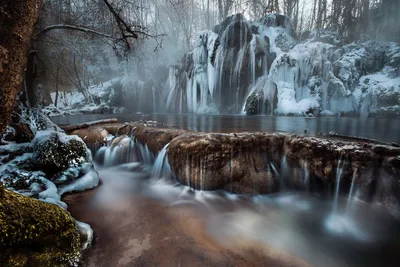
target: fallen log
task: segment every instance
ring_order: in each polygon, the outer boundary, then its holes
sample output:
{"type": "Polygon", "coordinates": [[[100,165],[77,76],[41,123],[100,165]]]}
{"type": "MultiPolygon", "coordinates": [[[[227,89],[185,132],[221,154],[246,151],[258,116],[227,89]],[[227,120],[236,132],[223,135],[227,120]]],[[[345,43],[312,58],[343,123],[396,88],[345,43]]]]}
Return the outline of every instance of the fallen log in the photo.
{"type": "Polygon", "coordinates": [[[88,122],[77,124],[68,125],[60,126],[61,129],[68,133],[69,132],[80,129],[84,128],[88,128],[88,127],[101,124],[113,123],[117,123],[120,121],[116,118],[110,118],[112,119],[107,119],[99,120],[88,122]]]}

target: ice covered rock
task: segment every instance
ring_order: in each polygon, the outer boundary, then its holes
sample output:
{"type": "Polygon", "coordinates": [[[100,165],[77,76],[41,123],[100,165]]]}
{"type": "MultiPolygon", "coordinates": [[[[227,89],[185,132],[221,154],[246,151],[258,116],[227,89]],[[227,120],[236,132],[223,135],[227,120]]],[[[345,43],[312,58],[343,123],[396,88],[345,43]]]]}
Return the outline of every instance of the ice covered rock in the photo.
{"type": "Polygon", "coordinates": [[[378,116],[382,115],[387,116],[396,116],[400,115],[400,76],[396,76],[396,69],[389,67],[385,67],[382,71],[375,74],[368,75],[361,77],[358,89],[360,93],[360,112],[362,116],[366,116],[373,115],[378,116]]]}
{"type": "Polygon", "coordinates": [[[65,170],[72,165],[76,165],[77,166],[87,161],[88,156],[88,151],[83,141],[78,136],[69,136],[65,134],[52,131],[39,131],[32,142],[33,148],[32,164],[37,167],[36,168],[45,170],[50,174],[52,173],[56,174],[65,170]]]}
{"type": "Polygon", "coordinates": [[[296,45],[296,41],[290,36],[285,34],[279,34],[275,40],[275,45],[280,48],[282,52],[288,52],[296,45]]]}

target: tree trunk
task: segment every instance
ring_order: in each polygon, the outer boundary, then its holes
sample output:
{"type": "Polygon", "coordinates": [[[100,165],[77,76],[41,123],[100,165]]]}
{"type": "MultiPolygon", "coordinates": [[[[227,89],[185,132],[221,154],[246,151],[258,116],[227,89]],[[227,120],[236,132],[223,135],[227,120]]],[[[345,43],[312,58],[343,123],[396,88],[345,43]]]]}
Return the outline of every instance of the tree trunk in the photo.
{"type": "Polygon", "coordinates": [[[35,89],[34,86],[34,80],[36,79],[37,73],[37,68],[35,60],[36,55],[37,57],[37,52],[33,50],[29,52],[28,57],[27,64],[24,77],[25,81],[25,87],[28,99],[29,106],[32,108],[36,107],[37,102],[35,89]]]}
{"type": "Polygon", "coordinates": [[[15,98],[17,91],[21,89],[23,84],[23,70],[26,63],[30,41],[35,23],[36,23],[39,11],[40,1],[36,0],[15,0],[11,1],[1,1],[0,16],[0,104],[0,136],[4,133],[7,126],[10,122],[15,98]]]}

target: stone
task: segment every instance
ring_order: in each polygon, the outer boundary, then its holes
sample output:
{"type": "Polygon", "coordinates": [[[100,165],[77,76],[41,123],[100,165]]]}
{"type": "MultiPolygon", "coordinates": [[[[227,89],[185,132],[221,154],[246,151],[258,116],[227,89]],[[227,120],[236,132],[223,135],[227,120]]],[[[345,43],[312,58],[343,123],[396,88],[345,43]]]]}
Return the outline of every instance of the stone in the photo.
{"type": "Polygon", "coordinates": [[[80,247],[80,236],[75,221],[68,212],[55,205],[46,203],[30,198],[28,198],[8,190],[0,183],[0,266],[14,266],[76,266],[81,258],[80,247]]]}

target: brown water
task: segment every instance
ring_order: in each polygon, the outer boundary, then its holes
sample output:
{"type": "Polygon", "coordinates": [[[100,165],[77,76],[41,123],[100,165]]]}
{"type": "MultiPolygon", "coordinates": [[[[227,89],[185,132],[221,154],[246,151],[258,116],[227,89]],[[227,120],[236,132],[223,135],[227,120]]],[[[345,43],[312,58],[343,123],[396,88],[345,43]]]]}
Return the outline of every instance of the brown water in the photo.
{"type": "Polygon", "coordinates": [[[239,132],[243,131],[258,132],[264,132],[277,131],[295,133],[300,135],[315,136],[320,133],[327,134],[332,131],[342,135],[361,137],[387,142],[393,142],[400,143],[400,118],[369,118],[363,119],[356,117],[319,117],[312,119],[307,119],[301,117],[252,116],[232,115],[206,115],[184,114],[165,114],[137,115],[101,114],[92,114],[88,115],[80,115],[61,117],[53,117],[52,120],[58,124],[70,124],[79,123],[107,118],[116,117],[122,122],[128,122],[142,120],[154,120],[170,126],[176,126],[180,128],[196,131],[209,132],[239,132]]]}
{"type": "MultiPolygon", "coordinates": [[[[93,190],[67,196],[65,199],[73,216],[79,220],[89,223],[95,231],[95,242],[93,248],[89,249],[85,259],[88,266],[283,266],[366,267],[398,267],[398,253],[400,249],[400,222],[376,207],[357,202],[353,203],[351,215],[347,217],[345,227],[333,230],[326,227],[326,221],[332,211],[332,201],[307,192],[284,192],[270,196],[242,196],[230,194],[226,192],[210,192],[194,191],[178,184],[171,179],[151,177],[150,166],[136,163],[129,165],[107,168],[98,167],[102,182],[101,186],[93,190]]],[[[347,200],[340,197],[339,210],[345,212],[347,200]]]]}

